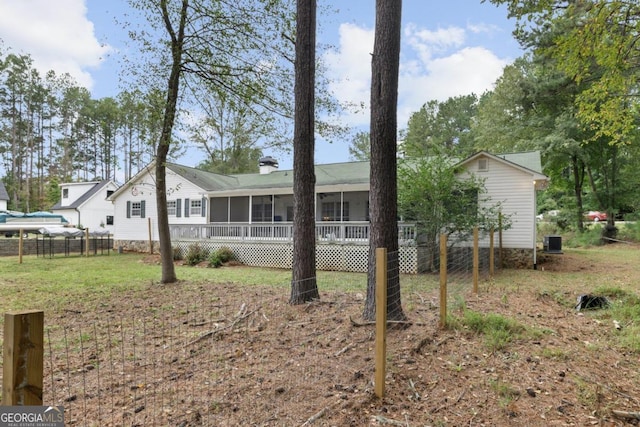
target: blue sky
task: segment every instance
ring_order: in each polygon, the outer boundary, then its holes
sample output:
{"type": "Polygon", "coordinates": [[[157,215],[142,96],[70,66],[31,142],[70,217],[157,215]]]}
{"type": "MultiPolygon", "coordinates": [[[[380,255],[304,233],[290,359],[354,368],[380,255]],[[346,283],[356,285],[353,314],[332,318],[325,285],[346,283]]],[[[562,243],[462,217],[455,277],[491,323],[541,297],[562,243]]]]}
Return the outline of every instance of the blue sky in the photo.
{"type": "MultiPolygon", "coordinates": [[[[514,21],[508,20],[506,10],[478,0],[404,0],[398,116],[398,127],[405,128],[410,114],[432,99],[444,100],[448,97],[473,93],[479,94],[491,88],[506,66],[523,53],[512,36],[514,21]]],[[[126,20],[128,0],[0,0],[0,38],[14,53],[30,53],[38,69],[70,73],[82,85],[90,89],[95,98],[114,96],[122,89],[118,82],[120,58],[127,53],[125,44],[127,36],[115,20],[126,20]]],[[[335,82],[331,88],[339,100],[368,104],[369,96],[370,52],[373,46],[375,15],[375,0],[318,1],[319,6],[329,5],[340,11],[332,16],[319,16],[319,41],[332,44],[336,48],[324,56],[331,79],[335,82]]],[[[348,141],[329,143],[319,139],[316,143],[316,163],[330,163],[348,161],[348,141]]],[[[342,119],[344,123],[361,130],[368,130],[369,110],[356,114],[346,114],[342,119]]],[[[193,147],[187,157],[178,161],[188,165],[196,165],[205,155],[193,147]]],[[[281,170],[291,168],[292,158],[279,153],[267,153],[279,158],[281,170]]]]}

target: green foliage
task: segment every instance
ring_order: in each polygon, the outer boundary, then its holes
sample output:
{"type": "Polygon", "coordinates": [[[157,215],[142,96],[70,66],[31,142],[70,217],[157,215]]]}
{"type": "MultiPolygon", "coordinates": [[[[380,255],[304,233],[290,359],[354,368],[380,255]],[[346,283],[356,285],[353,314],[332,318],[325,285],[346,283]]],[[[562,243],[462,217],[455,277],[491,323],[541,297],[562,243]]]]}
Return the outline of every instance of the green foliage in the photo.
{"type": "Polygon", "coordinates": [[[472,94],[449,98],[445,101],[441,102],[433,100],[423,105],[419,111],[412,114],[409,120],[407,129],[402,148],[405,154],[410,157],[427,156],[444,153],[450,156],[462,158],[466,157],[473,153],[473,139],[470,131],[477,110],[478,100],[476,95],[472,94]]]}
{"type": "Polygon", "coordinates": [[[227,247],[223,247],[211,253],[208,258],[210,267],[217,268],[230,261],[234,259],[234,255],[231,249],[227,247]]]}
{"type": "Polygon", "coordinates": [[[195,243],[190,245],[184,258],[187,265],[193,266],[198,264],[206,260],[208,256],[208,251],[199,244],[195,243]]]}
{"type": "Polygon", "coordinates": [[[357,132],[353,138],[349,147],[349,154],[351,159],[357,161],[368,161],[370,158],[370,136],[368,132],[357,132]]]}
{"type": "Polygon", "coordinates": [[[486,314],[480,313],[470,310],[464,310],[463,317],[458,320],[457,326],[465,328],[479,334],[484,335],[485,345],[492,351],[498,351],[505,348],[511,342],[513,338],[519,338],[526,332],[526,328],[514,320],[492,313],[486,314]]]}
{"type": "MultiPolygon", "coordinates": [[[[454,167],[452,158],[440,155],[427,158],[418,158],[401,161],[398,168],[398,210],[403,220],[416,222],[420,243],[434,244],[441,233],[456,237],[451,243],[469,238],[475,226],[485,231],[499,229],[500,204],[491,204],[484,196],[485,190],[483,181],[472,175],[463,176],[454,167]]],[[[502,217],[503,230],[510,226],[510,218],[502,217]]],[[[436,266],[433,258],[426,268],[433,270],[436,266]]]]}
{"type": "Polygon", "coordinates": [[[627,242],[631,242],[640,243],[640,221],[634,221],[632,222],[626,222],[622,225],[618,225],[618,229],[619,227],[617,238],[627,242]]]}
{"type": "Polygon", "coordinates": [[[176,261],[182,260],[184,259],[184,255],[182,250],[180,247],[176,246],[174,246],[173,249],[173,260],[176,261]]]}

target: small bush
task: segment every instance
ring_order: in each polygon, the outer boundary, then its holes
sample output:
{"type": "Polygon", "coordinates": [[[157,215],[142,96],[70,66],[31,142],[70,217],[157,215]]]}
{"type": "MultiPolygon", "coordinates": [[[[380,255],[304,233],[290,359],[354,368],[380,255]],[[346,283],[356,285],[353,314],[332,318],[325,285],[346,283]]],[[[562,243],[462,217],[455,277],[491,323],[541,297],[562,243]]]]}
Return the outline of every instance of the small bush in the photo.
{"type": "Polygon", "coordinates": [[[216,251],[215,252],[223,263],[225,263],[230,261],[234,259],[234,255],[232,250],[230,248],[226,247],[222,247],[216,251]]]}
{"type": "Polygon", "coordinates": [[[209,257],[209,267],[217,268],[221,266],[225,263],[235,258],[231,249],[227,247],[221,247],[221,248],[211,253],[209,257]]]}
{"type": "Polygon", "coordinates": [[[175,261],[179,261],[183,259],[184,258],[182,250],[180,247],[175,246],[174,248],[173,246],[173,260],[175,261]]]}
{"type": "Polygon", "coordinates": [[[194,244],[190,245],[185,256],[185,261],[187,265],[193,266],[198,264],[201,262],[206,260],[208,256],[208,251],[197,243],[194,244]]]}

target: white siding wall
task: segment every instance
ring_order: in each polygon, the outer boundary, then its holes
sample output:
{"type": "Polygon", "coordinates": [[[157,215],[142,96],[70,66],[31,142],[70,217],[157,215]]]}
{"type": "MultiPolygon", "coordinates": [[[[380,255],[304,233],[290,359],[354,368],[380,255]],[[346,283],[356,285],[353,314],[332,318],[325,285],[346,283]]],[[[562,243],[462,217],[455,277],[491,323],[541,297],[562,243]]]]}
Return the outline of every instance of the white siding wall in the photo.
{"type": "MultiPolygon", "coordinates": [[[[114,203],[115,217],[114,240],[141,240],[145,241],[149,239],[149,218],[151,218],[151,238],[155,241],[159,240],[157,224],[157,208],[155,190],[155,179],[148,173],[141,176],[135,183],[127,184],[128,188],[116,198],[114,203]],[[143,200],[145,205],[145,218],[133,217],[127,218],[127,202],[142,202],[143,200]]],[[[181,199],[181,216],[169,216],[169,224],[206,224],[209,213],[209,202],[205,203],[206,216],[193,216],[185,217],[184,213],[185,207],[185,199],[193,199],[198,200],[202,199],[202,190],[185,179],[167,169],[167,201],[181,199]]]]}
{"type": "MultiPolygon", "coordinates": [[[[486,191],[485,198],[490,197],[489,206],[500,202],[502,211],[505,216],[510,216],[511,227],[503,233],[503,246],[507,248],[533,248],[535,239],[535,189],[532,175],[493,159],[488,159],[488,171],[478,171],[477,159],[466,165],[468,172],[472,173],[478,177],[485,180],[484,184],[486,191]]],[[[495,243],[497,243],[497,233],[495,243]]]]}
{"type": "Polygon", "coordinates": [[[107,196],[107,191],[115,191],[116,187],[114,183],[109,183],[101,188],[99,192],[95,194],[80,207],[79,224],[91,231],[102,229],[108,229],[112,234],[115,228],[111,225],[107,225],[107,216],[109,215],[114,216],[114,206],[110,201],[106,200],[107,196]],[[102,223],[105,227],[100,227],[102,223]]]}
{"type": "Polygon", "coordinates": [[[79,221],[79,212],[74,209],[59,209],[61,210],[57,210],[53,213],[61,215],[67,220],[70,225],[78,225],[79,221]]]}
{"type": "Polygon", "coordinates": [[[7,210],[8,201],[6,200],[0,200],[0,210],[7,210]]]}
{"type": "Polygon", "coordinates": [[[95,181],[96,182],[72,183],[68,183],[60,185],[61,191],[61,202],[62,206],[69,206],[88,191],[95,186],[99,182],[95,181]],[[64,189],[68,190],[68,197],[64,198],[64,189]]]}

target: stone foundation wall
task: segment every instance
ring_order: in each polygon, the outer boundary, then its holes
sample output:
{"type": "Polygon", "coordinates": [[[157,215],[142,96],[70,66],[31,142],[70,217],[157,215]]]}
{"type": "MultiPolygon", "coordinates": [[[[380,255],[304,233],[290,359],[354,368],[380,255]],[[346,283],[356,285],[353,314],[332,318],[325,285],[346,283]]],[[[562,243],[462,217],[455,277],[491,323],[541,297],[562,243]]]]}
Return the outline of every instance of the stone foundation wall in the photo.
{"type": "Polygon", "coordinates": [[[534,268],[533,249],[525,249],[503,248],[501,252],[502,254],[502,261],[496,261],[500,263],[497,265],[503,268],[520,269],[530,269],[534,268]]]}

